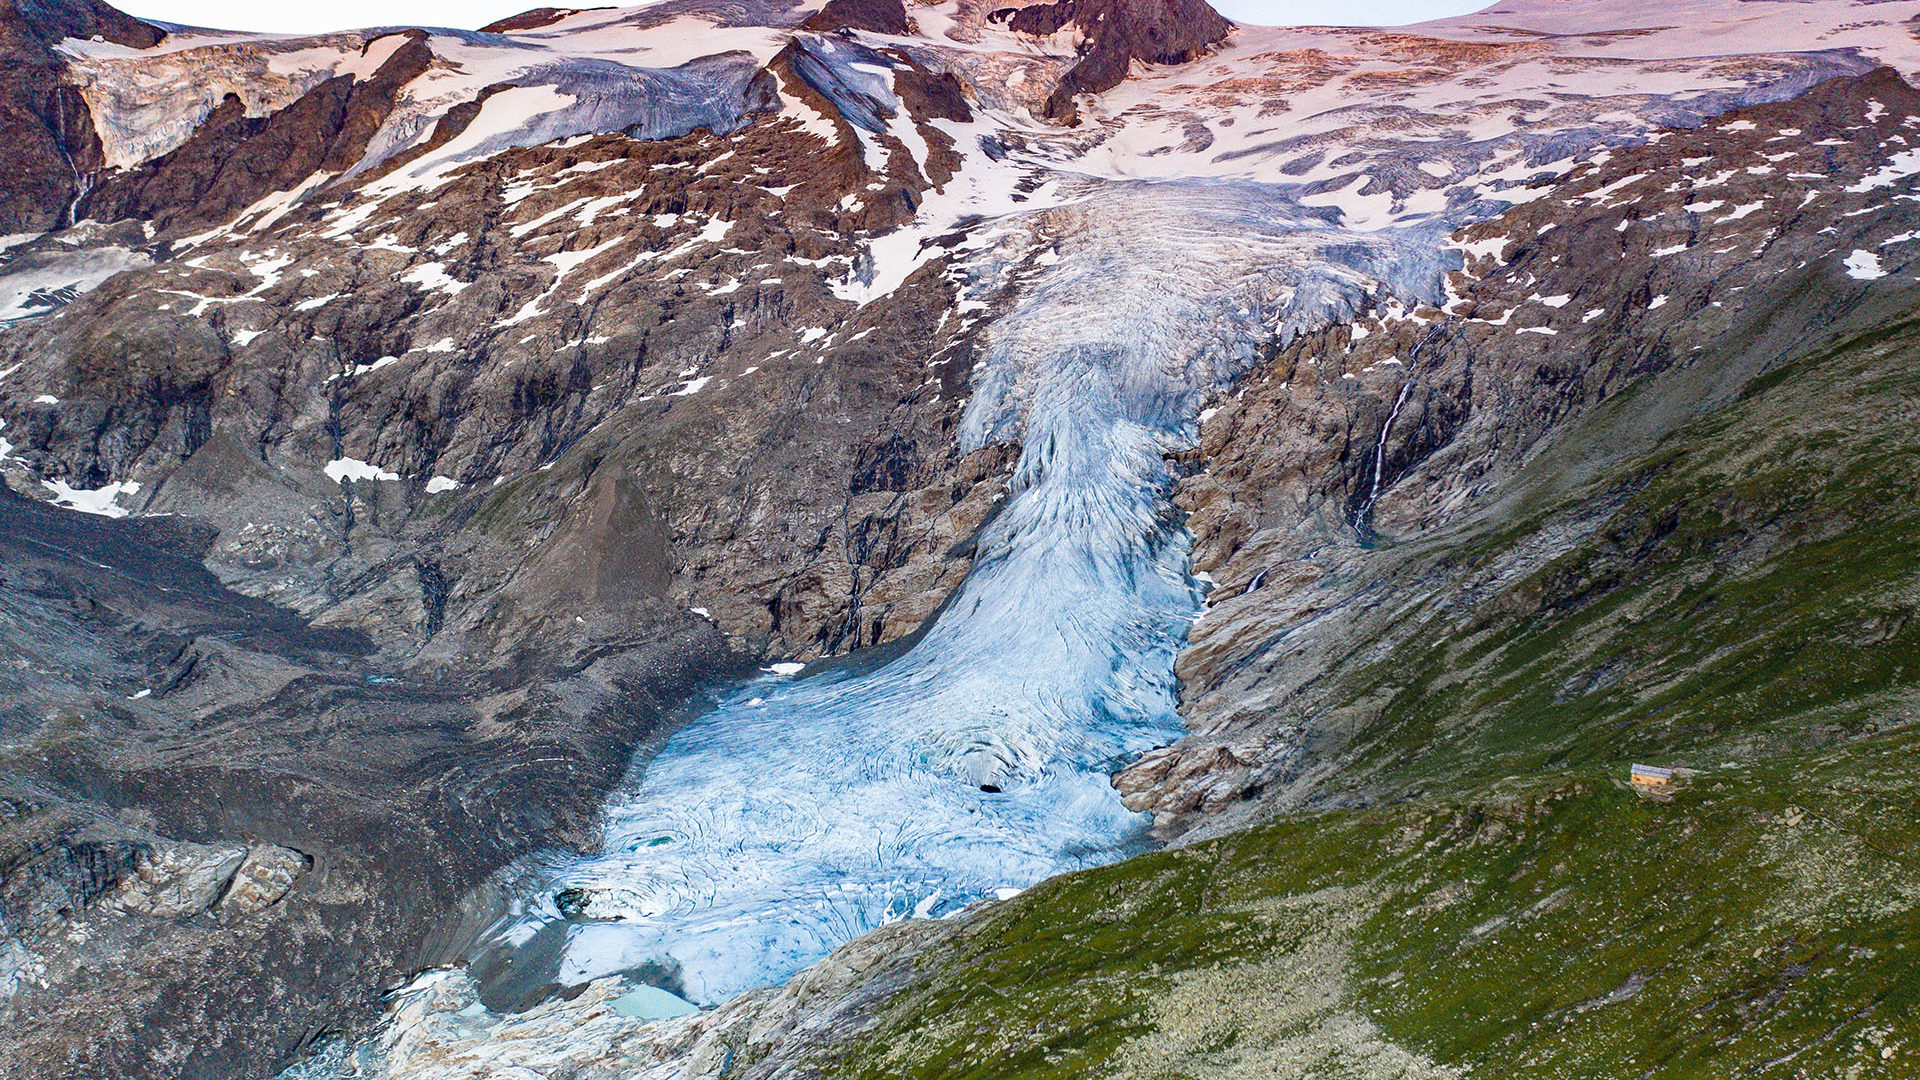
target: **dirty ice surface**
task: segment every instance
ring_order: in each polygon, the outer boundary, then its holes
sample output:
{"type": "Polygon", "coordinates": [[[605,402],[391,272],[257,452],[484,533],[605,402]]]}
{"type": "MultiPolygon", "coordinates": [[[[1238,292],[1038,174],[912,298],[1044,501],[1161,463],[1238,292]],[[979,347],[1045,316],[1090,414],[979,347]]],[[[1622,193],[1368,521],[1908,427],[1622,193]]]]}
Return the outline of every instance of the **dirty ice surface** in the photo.
{"type": "Polygon", "coordinates": [[[1179,736],[1173,661],[1202,594],[1188,572],[1188,537],[1168,502],[1167,452],[1190,438],[1201,400],[1252,359],[1256,343],[1352,309],[1392,267],[1407,277],[1394,291],[1436,293],[1442,262],[1437,238],[1424,232],[1357,237],[1268,189],[1212,183],[1089,185],[1068,206],[978,229],[966,255],[980,281],[1032,274],[1024,299],[997,322],[960,429],[961,449],[1016,439],[1023,448],[1004,508],[981,533],[971,574],[923,638],[889,661],[801,672],[775,667],[672,736],[610,804],[599,853],[543,867],[494,938],[516,957],[516,979],[541,966],[562,986],[622,972],[705,1005],[785,978],[865,931],[904,917],[935,917],[1060,873],[1121,858],[1145,842],[1146,817],[1125,810],[1108,778],[1134,756],[1179,736]],[[1150,242],[1165,259],[1132,258],[1150,242]]]}

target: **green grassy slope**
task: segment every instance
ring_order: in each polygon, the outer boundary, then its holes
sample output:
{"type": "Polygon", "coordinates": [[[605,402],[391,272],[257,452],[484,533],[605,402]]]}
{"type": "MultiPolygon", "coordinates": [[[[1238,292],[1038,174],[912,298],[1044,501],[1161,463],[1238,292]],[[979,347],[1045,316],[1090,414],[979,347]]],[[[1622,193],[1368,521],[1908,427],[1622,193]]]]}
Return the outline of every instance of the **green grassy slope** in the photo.
{"type": "MultiPolygon", "coordinates": [[[[1465,573],[1592,506],[1614,506],[1605,524],[1547,566],[1471,603],[1419,614],[1418,647],[1339,675],[1344,700],[1385,702],[1362,741],[1365,770],[1402,800],[1293,819],[1052,881],[975,918],[922,960],[927,977],[886,1004],[872,1032],[831,1062],[830,1075],[867,1078],[1274,1077],[1911,1077],[1920,1075],[1920,546],[1920,322],[1905,322],[1798,359],[1751,385],[1737,403],[1449,553],[1465,573]],[[1618,784],[1633,759],[1699,769],[1673,803],[1643,801],[1618,784]]],[[[1583,421],[1588,439],[1644,403],[1628,393],[1583,421]]]]}
{"type": "MultiPolygon", "coordinates": [[[[1464,564],[1493,561],[1502,550],[1570,515],[1578,502],[1618,502],[1610,518],[1574,549],[1466,613],[1434,612],[1416,634],[1429,648],[1383,661],[1346,677],[1350,699],[1389,693],[1371,764],[1410,779],[1429,774],[1450,779],[1595,764],[1639,756],[1695,764],[1814,749],[1915,715],[1920,684],[1920,367],[1920,325],[1906,322],[1785,365],[1750,386],[1735,406],[1679,431],[1616,474],[1453,555],[1464,564]]],[[[1583,426],[1604,431],[1630,398],[1596,413],[1583,426]]],[[[1632,396],[1659,394],[1657,380],[1632,396]]]]}

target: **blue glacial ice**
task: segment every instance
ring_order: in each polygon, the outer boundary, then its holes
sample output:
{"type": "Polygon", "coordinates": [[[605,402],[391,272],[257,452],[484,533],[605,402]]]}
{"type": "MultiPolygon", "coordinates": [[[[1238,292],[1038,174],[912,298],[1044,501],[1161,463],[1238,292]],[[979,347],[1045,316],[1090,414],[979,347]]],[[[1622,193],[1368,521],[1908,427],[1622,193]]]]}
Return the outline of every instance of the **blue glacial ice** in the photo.
{"type": "Polygon", "coordinates": [[[940,917],[976,900],[1121,857],[1147,843],[1147,820],[1123,807],[1108,778],[1123,762],[1180,734],[1173,659],[1202,597],[1188,570],[1188,538],[1167,497],[1172,479],[1164,454],[1191,439],[1196,408],[1268,339],[1346,312],[1377,288],[1431,295],[1439,277],[1436,238],[1342,232],[1274,191],[1247,184],[1086,184],[1063,205],[976,227],[970,240],[973,280],[982,283],[1032,273],[1022,297],[993,327],[962,424],[961,449],[1017,438],[1023,446],[1006,503],[979,536],[973,571],[922,638],[888,663],[752,681],[673,735],[609,805],[600,852],[547,865],[494,938],[509,948],[562,933],[553,977],[564,986],[624,972],[705,1005],[783,979],[859,934],[903,917],[940,917]]]}

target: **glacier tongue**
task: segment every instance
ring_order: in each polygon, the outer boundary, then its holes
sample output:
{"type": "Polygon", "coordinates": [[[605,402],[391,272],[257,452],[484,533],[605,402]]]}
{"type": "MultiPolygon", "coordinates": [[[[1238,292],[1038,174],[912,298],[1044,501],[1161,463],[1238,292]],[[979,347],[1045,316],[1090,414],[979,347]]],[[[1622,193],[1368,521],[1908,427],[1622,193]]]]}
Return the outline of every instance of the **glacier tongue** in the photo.
{"type": "MultiPolygon", "coordinates": [[[[1667,99],[1616,72],[1542,118],[1520,118],[1505,101],[1559,85],[1556,71],[1508,65],[1493,99],[1480,76],[1435,78],[1417,104],[1435,114],[1404,125],[1406,105],[1355,85],[1322,86],[1323,108],[1265,124],[1266,103],[1221,117],[1217,88],[1172,69],[1122,85],[1079,127],[1052,132],[987,113],[932,129],[950,137],[963,164],[946,190],[930,193],[911,225],[871,240],[867,258],[833,292],[860,304],[898,288],[938,251],[957,252],[967,294],[952,311],[966,325],[1012,282],[1019,299],[990,325],[959,432],[961,450],[1017,441],[1023,448],[1006,505],[978,536],[973,571],[922,637],[898,657],[744,685],[670,738],[610,804],[598,853],[519,868],[518,906],[490,932],[472,969],[499,1005],[619,973],[708,1005],[789,976],[859,934],[899,918],[942,916],[978,899],[1126,854],[1147,841],[1145,818],[1126,811],[1107,779],[1122,762],[1180,734],[1173,661],[1201,594],[1187,572],[1188,540],[1168,500],[1167,452],[1190,440],[1201,401],[1256,358],[1258,348],[1395,298],[1401,311],[1441,297],[1451,229],[1528,196],[1535,176],[1567,171],[1598,148],[1634,142],[1656,123],[1693,121],[1746,97],[1783,93],[1860,58],[1816,53],[1723,78],[1667,99]]],[[[847,115],[875,164],[882,129],[919,160],[927,147],[867,49],[830,41],[807,50],[799,74],[847,115]]],[[[458,156],[569,131],[583,102],[627,119],[633,96],[581,97],[597,67],[575,63],[547,91],[568,104],[503,119],[389,181],[408,184],[458,156]]],[[[1275,98],[1286,96],[1271,49],[1296,33],[1250,31],[1226,47],[1212,73],[1257,75],[1275,98]]],[[[1005,61],[928,42],[926,64],[992,75],[1005,61]]],[[[698,101],[738,102],[731,90],[698,101]]]]}
{"type": "Polygon", "coordinates": [[[1123,856],[1146,842],[1146,819],[1123,808],[1107,777],[1125,760],[1179,735],[1173,660],[1202,594],[1187,572],[1188,539],[1166,497],[1172,480],[1163,455],[1185,439],[1201,399],[1252,357],[1254,342],[1348,311],[1381,285],[1376,267],[1398,267],[1418,294],[1437,289],[1439,243],[1419,229],[1362,236],[1342,231],[1260,184],[1087,183],[1077,203],[998,224],[971,267],[982,283],[1023,267],[1039,274],[1017,307],[997,324],[962,427],[963,448],[1016,437],[1024,444],[1008,503],[980,536],[974,570],[937,620],[909,650],[869,672],[845,665],[810,676],[755,680],[671,737],[609,808],[601,853],[547,867],[522,909],[495,932],[494,948],[521,949],[514,978],[541,964],[564,986],[623,972],[707,1004],[785,978],[860,934],[901,917],[937,917],[996,892],[1123,856]]]}

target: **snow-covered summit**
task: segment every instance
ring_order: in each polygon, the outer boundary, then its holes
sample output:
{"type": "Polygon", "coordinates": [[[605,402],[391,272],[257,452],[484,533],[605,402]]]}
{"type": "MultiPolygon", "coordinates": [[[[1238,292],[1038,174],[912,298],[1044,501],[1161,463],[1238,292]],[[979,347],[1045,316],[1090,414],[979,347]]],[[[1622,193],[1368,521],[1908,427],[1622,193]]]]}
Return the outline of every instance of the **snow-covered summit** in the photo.
{"type": "Polygon", "coordinates": [[[903,34],[860,29],[894,24],[861,8],[775,0],[665,0],[628,8],[535,12],[488,32],[387,28],[305,37],[177,29],[149,47],[69,37],[57,45],[69,79],[84,100],[106,170],[129,171],[185,146],[230,95],[248,118],[270,117],[333,79],[370,80],[413,37],[423,40],[431,58],[399,85],[357,158],[326,180],[357,178],[404,157],[416,177],[499,150],[603,131],[667,137],[700,127],[730,132],[758,114],[809,116],[803,90],[758,76],[786,49],[829,28],[845,38],[957,77],[991,128],[1027,145],[1051,167],[1113,178],[1227,177],[1296,185],[1357,223],[1432,216],[1448,205],[1501,194],[1582,144],[1631,140],[1660,125],[1690,122],[1739,102],[1792,93],[1821,78],[1884,65],[1920,71],[1920,44],[1899,28],[1920,11],[1914,2],[1774,4],[1703,0],[1516,0],[1467,16],[1396,29],[1232,27],[1194,0],[1191,12],[1168,0],[1103,5],[1042,4],[996,7],[967,0],[907,4],[903,34]],[[1181,19],[1205,23],[1186,39],[1169,35],[1181,19]]]}

